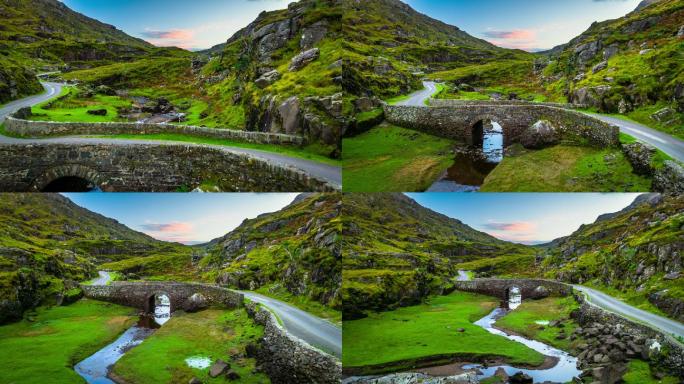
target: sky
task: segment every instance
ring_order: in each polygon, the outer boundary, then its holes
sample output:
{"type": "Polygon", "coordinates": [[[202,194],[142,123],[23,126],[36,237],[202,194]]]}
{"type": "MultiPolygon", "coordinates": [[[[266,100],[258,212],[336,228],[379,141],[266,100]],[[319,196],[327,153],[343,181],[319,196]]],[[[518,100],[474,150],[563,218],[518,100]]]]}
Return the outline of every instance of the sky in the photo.
{"type": "Polygon", "coordinates": [[[263,213],[278,211],[293,201],[297,194],[279,193],[259,194],[255,193],[225,194],[141,193],[117,193],[113,194],[91,193],[63,194],[80,206],[116,220],[134,230],[145,233],[160,240],[190,244],[204,243],[226,234],[241,224],[245,218],[254,218],[263,213]]]}
{"type": "Polygon", "coordinates": [[[530,51],[546,50],[567,42],[587,30],[594,21],[602,21],[621,17],[634,10],[641,0],[461,0],[403,0],[408,4],[421,13],[458,27],[472,35],[503,47],[522,49],[530,51]]]}
{"type": "Polygon", "coordinates": [[[175,46],[192,50],[206,49],[224,42],[236,32],[253,21],[262,10],[285,9],[291,0],[120,0],[62,0],[68,7],[87,16],[115,26],[132,36],[140,38],[158,46],[175,46]]]}
{"type": "MultiPolygon", "coordinates": [[[[593,22],[621,17],[635,9],[641,0],[403,0],[418,11],[464,30],[470,34],[507,48],[518,48],[532,51],[551,48],[557,45],[566,43],[586,30],[593,22]]],[[[187,49],[205,49],[224,42],[234,33],[254,20],[262,10],[285,9],[290,0],[62,0],[67,6],[88,16],[117,27],[130,35],[144,39],[158,46],[177,46],[187,49]]]]}
{"type": "Polygon", "coordinates": [[[539,244],[548,242],[571,234],[583,224],[593,223],[599,215],[619,211],[631,204],[638,195],[629,193],[593,194],[578,193],[562,194],[527,194],[523,193],[495,194],[423,193],[406,195],[425,207],[459,220],[472,227],[503,240],[527,244],[539,244]]]}

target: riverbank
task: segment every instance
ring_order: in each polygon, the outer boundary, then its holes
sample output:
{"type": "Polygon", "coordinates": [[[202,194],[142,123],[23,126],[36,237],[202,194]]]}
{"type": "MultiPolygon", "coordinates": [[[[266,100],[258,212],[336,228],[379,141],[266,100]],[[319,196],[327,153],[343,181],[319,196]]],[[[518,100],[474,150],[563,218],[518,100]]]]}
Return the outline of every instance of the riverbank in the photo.
{"type": "Polygon", "coordinates": [[[92,300],[83,299],[69,306],[37,309],[35,315],[28,315],[26,320],[0,327],[0,348],[3,352],[3,363],[0,369],[0,382],[9,383],[43,384],[49,382],[82,382],[82,378],[71,368],[78,362],[86,358],[113,341],[136,321],[134,309],[92,300]]]}

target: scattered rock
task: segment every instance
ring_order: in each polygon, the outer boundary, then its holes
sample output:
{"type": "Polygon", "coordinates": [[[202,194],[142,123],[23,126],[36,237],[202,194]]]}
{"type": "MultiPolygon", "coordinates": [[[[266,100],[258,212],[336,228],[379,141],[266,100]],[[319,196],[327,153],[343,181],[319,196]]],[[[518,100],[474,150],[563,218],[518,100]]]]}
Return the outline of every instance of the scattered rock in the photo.
{"type": "Polygon", "coordinates": [[[627,144],[622,146],[623,152],[632,166],[635,173],[639,175],[652,176],[654,172],[652,164],[653,158],[657,151],[657,149],[651,145],[639,142],[627,144]]]}
{"type": "Polygon", "coordinates": [[[644,49],[639,52],[639,55],[645,55],[655,50],[653,49],[644,49]]]}
{"type": "Polygon", "coordinates": [[[677,37],[682,38],[684,38],[684,25],[682,25],[679,29],[677,35],[677,37]]]}
{"type": "Polygon", "coordinates": [[[661,109],[655,113],[650,116],[653,120],[660,122],[664,124],[672,124],[676,122],[678,118],[676,111],[669,107],[664,107],[666,108],[661,109]]]}
{"type": "Polygon", "coordinates": [[[225,374],[226,378],[232,381],[233,380],[237,380],[241,378],[239,374],[235,371],[231,369],[225,374]]]}
{"type": "Polygon", "coordinates": [[[278,112],[282,119],[282,126],[285,133],[290,134],[294,134],[298,132],[300,127],[301,120],[300,119],[300,102],[298,96],[292,96],[284,102],[278,107],[278,112]]]}
{"type": "Polygon", "coordinates": [[[187,383],[190,384],[203,384],[201,380],[195,377],[194,377],[187,383]]]}
{"type": "Polygon", "coordinates": [[[619,52],[619,45],[615,44],[613,44],[604,49],[603,56],[604,60],[608,60],[614,56],[619,52]]]}
{"type": "Polygon", "coordinates": [[[228,369],[230,369],[230,365],[222,360],[219,359],[211,366],[209,372],[209,376],[213,378],[217,377],[227,372],[228,369]]]}
{"type": "Polygon", "coordinates": [[[586,78],[586,74],[584,73],[580,73],[574,77],[573,81],[578,82],[579,82],[585,79],[586,78]]]}
{"type": "Polygon", "coordinates": [[[673,273],[666,274],[664,277],[664,279],[669,280],[674,280],[678,279],[682,276],[680,272],[671,272],[673,273]]]}
{"type": "Polygon", "coordinates": [[[258,87],[262,88],[266,88],[268,86],[272,84],[281,78],[281,76],[280,72],[276,70],[272,70],[264,74],[255,81],[255,83],[258,87]]]}
{"type": "Polygon", "coordinates": [[[522,372],[518,372],[511,376],[510,375],[509,382],[511,384],[532,384],[534,381],[532,377],[522,372]]]}
{"type": "Polygon", "coordinates": [[[550,122],[546,120],[540,120],[523,132],[520,139],[521,143],[525,148],[532,149],[538,149],[557,144],[560,140],[559,134],[557,128],[550,122]]]}
{"type": "Polygon", "coordinates": [[[596,73],[603,70],[607,68],[608,64],[608,62],[604,60],[593,67],[592,70],[593,73],[596,73]]]}
{"type": "Polygon", "coordinates": [[[21,119],[25,119],[23,120],[29,119],[32,115],[32,108],[30,107],[23,107],[16,112],[12,115],[14,118],[21,119]]]}
{"type": "Polygon", "coordinates": [[[321,20],[302,30],[302,36],[300,42],[300,48],[305,49],[309,49],[315,46],[319,42],[324,39],[327,33],[328,28],[328,24],[326,20],[321,20]]]}
{"type": "Polygon", "coordinates": [[[494,377],[498,377],[499,378],[501,382],[505,383],[509,381],[509,377],[504,368],[503,367],[499,367],[494,374],[494,377]]]}
{"type": "Polygon", "coordinates": [[[550,291],[545,286],[539,285],[541,286],[536,287],[532,293],[532,298],[536,300],[545,298],[549,296],[550,295],[550,291]]]}
{"type": "Polygon", "coordinates": [[[466,331],[464,328],[458,328],[457,331],[458,332],[462,333],[466,331]]]}
{"type": "Polygon", "coordinates": [[[314,48],[302,52],[294,57],[291,61],[289,68],[291,72],[298,71],[307,65],[311,62],[319,58],[320,54],[320,50],[318,48],[314,48]]]}
{"type": "Polygon", "coordinates": [[[195,293],[190,297],[186,299],[182,306],[184,311],[189,312],[196,312],[203,309],[206,309],[209,305],[208,301],[205,296],[199,293],[195,293]]]}
{"type": "Polygon", "coordinates": [[[102,108],[104,109],[89,110],[88,109],[87,114],[91,115],[100,116],[106,116],[108,112],[107,109],[106,109],[102,108]]]}

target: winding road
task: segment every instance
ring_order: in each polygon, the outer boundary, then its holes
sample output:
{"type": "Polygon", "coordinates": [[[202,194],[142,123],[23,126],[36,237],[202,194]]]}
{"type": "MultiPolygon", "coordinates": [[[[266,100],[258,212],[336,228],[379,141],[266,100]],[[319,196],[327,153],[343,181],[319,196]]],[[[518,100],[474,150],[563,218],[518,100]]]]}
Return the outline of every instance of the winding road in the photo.
{"type": "MultiPolygon", "coordinates": [[[[621,132],[631,136],[642,142],[652,145],[680,162],[684,162],[684,141],[668,134],[654,129],[642,124],[610,116],[595,113],[583,112],[588,115],[610,124],[618,126],[621,132]]],[[[431,97],[436,92],[437,84],[431,81],[424,81],[424,89],[413,93],[404,101],[396,103],[396,105],[411,106],[425,106],[425,101],[431,97]]]]}
{"type": "MultiPolygon", "coordinates": [[[[118,145],[176,145],[209,147],[235,154],[246,154],[255,158],[277,165],[283,165],[298,169],[318,179],[323,180],[331,184],[337,189],[341,189],[342,183],[342,173],[340,167],[276,153],[253,149],[215,145],[197,144],[160,140],[134,140],[107,138],[92,138],[81,136],[74,136],[40,139],[22,139],[12,138],[0,135],[0,144],[34,144],[49,143],[83,145],[103,144],[118,145]]],[[[20,108],[33,106],[50,99],[61,93],[63,84],[48,82],[41,82],[46,92],[41,94],[14,101],[0,108],[0,125],[7,116],[20,108]]]]}
{"type": "Polygon", "coordinates": [[[342,351],[342,330],[338,327],[331,323],[292,306],[281,301],[249,291],[241,291],[247,298],[265,306],[275,313],[282,322],[285,329],[293,335],[320,349],[341,359],[342,351]]]}
{"type": "MultiPolygon", "coordinates": [[[[238,291],[251,300],[265,306],[277,315],[281,321],[284,328],[291,334],[322,350],[335,356],[341,359],[342,351],[342,333],[341,329],[328,321],[317,317],[281,301],[263,295],[248,291],[238,291]]],[[[98,271],[99,277],[91,281],[91,285],[106,285],[111,282],[111,273],[104,271],[98,271]]]]}
{"type": "Polygon", "coordinates": [[[623,302],[604,293],[588,287],[573,284],[573,288],[583,293],[587,298],[589,303],[596,306],[619,315],[645,324],[666,334],[684,338],[684,324],[678,322],[634,307],[623,302]]]}

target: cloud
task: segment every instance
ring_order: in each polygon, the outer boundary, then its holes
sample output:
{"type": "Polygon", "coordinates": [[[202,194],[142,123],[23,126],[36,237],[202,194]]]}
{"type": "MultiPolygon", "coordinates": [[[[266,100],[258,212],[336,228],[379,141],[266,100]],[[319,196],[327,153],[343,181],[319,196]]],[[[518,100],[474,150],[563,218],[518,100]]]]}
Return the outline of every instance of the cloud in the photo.
{"type": "Polygon", "coordinates": [[[187,30],[176,29],[178,30],[163,31],[153,30],[147,30],[141,33],[143,37],[154,39],[164,39],[183,40],[192,39],[194,32],[187,30]]]}
{"type": "Polygon", "coordinates": [[[494,39],[517,40],[530,40],[534,39],[536,35],[534,31],[521,29],[520,30],[504,31],[491,30],[484,32],[484,36],[494,39]]]}
{"type": "Polygon", "coordinates": [[[198,43],[195,38],[196,30],[186,29],[156,30],[151,29],[147,29],[141,33],[141,36],[150,43],[157,46],[174,46],[186,49],[192,49],[197,47],[198,43]]]}
{"type": "Polygon", "coordinates": [[[526,222],[515,222],[509,223],[491,222],[484,225],[485,229],[496,231],[521,232],[532,231],[536,229],[536,225],[534,223],[526,222]]]}
{"type": "Polygon", "coordinates": [[[146,231],[155,232],[161,232],[165,233],[172,232],[187,232],[192,230],[192,226],[190,223],[178,222],[174,222],[170,223],[149,223],[141,225],[141,228],[146,231]]]}

